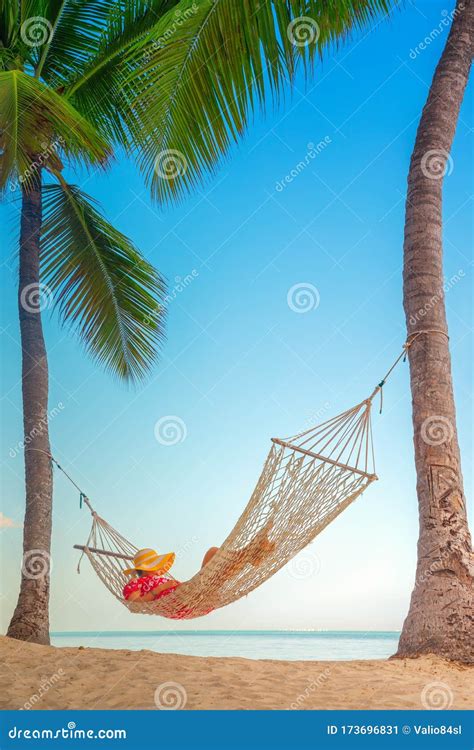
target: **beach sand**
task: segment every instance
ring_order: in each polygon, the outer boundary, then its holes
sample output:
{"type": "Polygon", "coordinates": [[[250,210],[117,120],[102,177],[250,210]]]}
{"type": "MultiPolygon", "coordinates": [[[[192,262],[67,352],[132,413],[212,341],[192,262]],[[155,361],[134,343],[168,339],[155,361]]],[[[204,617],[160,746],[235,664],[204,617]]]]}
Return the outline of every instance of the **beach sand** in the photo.
{"type": "Polygon", "coordinates": [[[191,709],[372,709],[472,708],[474,704],[474,668],[453,664],[431,656],[406,660],[328,661],[302,661],[252,660],[240,658],[207,658],[158,653],[147,650],[138,651],[83,648],[59,648],[26,643],[1,636],[0,641],[1,682],[0,709],[155,709],[161,706],[191,709]]]}

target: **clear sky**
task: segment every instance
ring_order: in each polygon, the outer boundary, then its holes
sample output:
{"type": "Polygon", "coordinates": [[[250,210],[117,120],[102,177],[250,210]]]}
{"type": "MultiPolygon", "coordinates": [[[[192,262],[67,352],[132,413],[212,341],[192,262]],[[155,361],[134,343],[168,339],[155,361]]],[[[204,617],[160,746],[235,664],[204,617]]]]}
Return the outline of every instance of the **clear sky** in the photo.
{"type": "MultiPolygon", "coordinates": [[[[108,216],[167,277],[173,298],[169,306],[167,341],[158,365],[146,385],[134,390],[114,381],[88,358],[77,341],[46,312],[45,329],[50,365],[51,440],[55,455],[86,491],[101,514],[137,545],[181,552],[173,573],[182,580],[196,572],[205,549],[224,540],[248,500],[273,437],[293,434],[313,420],[323,420],[366,397],[398,353],[404,341],[401,274],[405,184],[418,119],[447,34],[445,19],[455,5],[451,0],[419,0],[327,55],[306,87],[302,76],[279,110],[260,117],[207,185],[177,208],[160,209],[153,205],[133,165],[121,159],[107,175],[79,175],[77,182],[101,202],[108,216]],[[287,292],[299,282],[317,288],[319,305],[304,314],[292,311],[287,292]],[[185,440],[165,446],[156,437],[158,420],[171,415],[185,425],[185,440]],[[301,161],[308,163],[291,182],[286,179],[301,161]],[[307,152],[323,141],[314,159],[307,152]],[[183,291],[179,282],[189,276],[183,291]]],[[[76,573],[77,556],[71,545],[85,542],[91,521],[86,510],[79,511],[78,495],[57,473],[55,478],[51,623],[52,630],[215,628],[399,629],[405,616],[414,578],[418,524],[407,365],[400,365],[386,388],[383,415],[373,414],[379,482],[332,524],[297,560],[246,598],[205,618],[182,624],[130,613],[102,588],[85,560],[79,577],[76,573]]],[[[472,343],[471,292],[472,187],[470,183],[472,143],[472,86],[463,105],[444,194],[445,277],[464,272],[446,295],[466,492],[470,497],[472,343]]],[[[4,242],[1,288],[3,514],[20,527],[24,510],[23,461],[17,447],[22,438],[19,335],[16,310],[18,202],[13,195],[1,212],[4,242]]],[[[16,600],[21,562],[21,528],[2,528],[2,626],[7,625],[16,600]]]]}

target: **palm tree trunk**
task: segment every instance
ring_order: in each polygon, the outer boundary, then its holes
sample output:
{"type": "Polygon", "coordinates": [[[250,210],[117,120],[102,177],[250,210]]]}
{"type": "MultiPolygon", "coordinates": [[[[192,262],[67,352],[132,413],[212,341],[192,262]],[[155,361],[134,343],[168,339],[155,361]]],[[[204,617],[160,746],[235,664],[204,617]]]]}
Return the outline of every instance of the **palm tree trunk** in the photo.
{"type": "Polygon", "coordinates": [[[474,40],[474,0],[458,1],[447,43],[434,75],[428,98],[419,125],[409,171],[404,246],[404,303],[410,347],[409,354],[420,527],[416,579],[408,614],[405,620],[396,656],[414,656],[424,653],[434,653],[450,659],[468,662],[472,659],[472,547],[467,521],[458,441],[445,307],[442,255],[442,178],[452,170],[451,147],[471,64],[474,40]]]}
{"type": "Polygon", "coordinates": [[[42,214],[41,177],[38,173],[34,185],[27,189],[23,187],[20,237],[19,302],[19,312],[22,353],[22,386],[24,421],[26,497],[21,584],[18,602],[7,633],[11,637],[45,644],[49,643],[49,589],[52,498],[52,472],[48,455],[50,450],[48,427],[48,367],[41,320],[42,297],[40,293],[39,276],[40,237],[42,214]]]}

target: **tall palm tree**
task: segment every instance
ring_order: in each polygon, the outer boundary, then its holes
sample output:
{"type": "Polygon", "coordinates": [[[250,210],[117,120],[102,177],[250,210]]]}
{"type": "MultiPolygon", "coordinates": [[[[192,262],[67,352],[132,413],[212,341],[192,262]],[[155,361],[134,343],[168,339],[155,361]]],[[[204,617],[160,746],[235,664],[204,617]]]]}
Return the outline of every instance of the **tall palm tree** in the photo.
{"type": "MultiPolygon", "coordinates": [[[[105,169],[125,131],[119,117],[106,124],[107,104],[102,107],[103,121],[95,122],[91,100],[88,107],[67,93],[72,82],[85,81],[88,58],[99,55],[96,43],[111,14],[113,2],[37,2],[2,2],[0,9],[0,186],[4,193],[21,193],[18,303],[22,357],[22,388],[24,417],[26,498],[22,576],[18,602],[8,632],[11,636],[45,643],[49,642],[49,569],[51,534],[52,484],[48,422],[48,367],[41,317],[42,309],[53,297],[62,322],[74,328],[91,354],[121,379],[134,380],[144,377],[152,365],[163,334],[163,280],[127,238],[106,221],[96,204],[77,186],[69,184],[63,176],[63,164],[105,169]]],[[[83,97],[90,97],[84,85],[83,97]]]]}
{"type": "Polygon", "coordinates": [[[442,192],[443,178],[451,163],[450,153],[474,51],[474,0],[458,0],[446,45],[434,74],[427,101],[421,117],[409,169],[404,242],[404,303],[410,347],[409,355],[420,528],[416,577],[408,614],[403,627],[398,650],[399,657],[431,652],[466,662],[472,660],[473,602],[472,598],[473,566],[472,544],[468,526],[457,431],[444,293],[442,227],[442,192]]]}
{"type": "Polygon", "coordinates": [[[274,98],[293,77],[297,60],[311,60],[328,45],[390,7],[388,0],[174,0],[0,0],[0,189],[21,191],[19,302],[25,446],[26,500],[23,567],[19,599],[7,634],[46,644],[49,640],[49,560],[51,537],[52,485],[48,423],[48,367],[41,320],[44,294],[53,295],[61,320],[75,328],[91,355],[122,379],[135,380],[148,374],[163,333],[163,280],[129,241],[106,220],[93,200],[64,177],[64,167],[107,168],[118,151],[136,159],[154,196],[162,200],[183,195],[207,171],[212,171],[231,143],[243,134],[256,103],[262,103],[268,91],[274,98]]]}

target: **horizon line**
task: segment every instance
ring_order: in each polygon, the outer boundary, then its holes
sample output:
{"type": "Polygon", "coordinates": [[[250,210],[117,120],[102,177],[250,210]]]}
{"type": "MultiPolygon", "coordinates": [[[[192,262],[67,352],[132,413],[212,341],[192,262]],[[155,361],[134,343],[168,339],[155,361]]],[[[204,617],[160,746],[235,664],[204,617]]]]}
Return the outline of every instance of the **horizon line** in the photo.
{"type": "Polygon", "coordinates": [[[131,630],[103,631],[92,630],[88,631],[84,630],[76,631],[51,631],[50,636],[77,635],[164,635],[203,634],[209,635],[216,634],[289,634],[359,634],[369,633],[380,634],[400,634],[401,630],[391,630],[363,629],[359,630],[307,629],[249,629],[245,630],[235,629],[188,629],[186,630],[140,630],[135,631],[131,630]]]}

